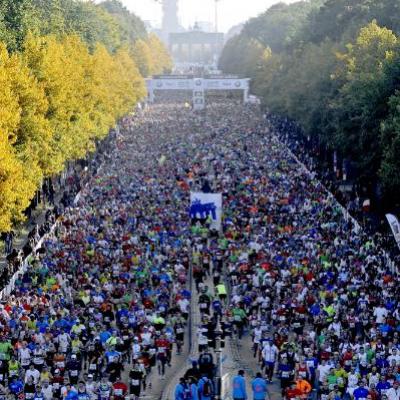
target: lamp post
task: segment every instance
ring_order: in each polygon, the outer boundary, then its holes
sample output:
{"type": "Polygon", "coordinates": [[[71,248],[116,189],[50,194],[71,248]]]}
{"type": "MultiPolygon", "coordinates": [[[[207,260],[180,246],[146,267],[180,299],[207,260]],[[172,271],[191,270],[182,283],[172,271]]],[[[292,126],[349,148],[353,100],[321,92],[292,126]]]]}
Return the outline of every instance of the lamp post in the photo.
{"type": "Polygon", "coordinates": [[[215,67],[217,68],[218,62],[218,48],[219,44],[218,39],[218,2],[221,0],[214,0],[215,4],[215,39],[213,57],[213,62],[215,63],[215,67]]]}
{"type": "Polygon", "coordinates": [[[218,1],[221,1],[219,0],[214,0],[215,2],[215,31],[217,34],[218,30],[218,1]]]}
{"type": "Polygon", "coordinates": [[[222,373],[221,350],[221,340],[223,333],[220,323],[219,319],[218,318],[217,325],[215,330],[216,342],[216,346],[215,350],[216,356],[216,374],[215,379],[216,387],[215,400],[219,400],[221,399],[222,391],[222,373]]]}

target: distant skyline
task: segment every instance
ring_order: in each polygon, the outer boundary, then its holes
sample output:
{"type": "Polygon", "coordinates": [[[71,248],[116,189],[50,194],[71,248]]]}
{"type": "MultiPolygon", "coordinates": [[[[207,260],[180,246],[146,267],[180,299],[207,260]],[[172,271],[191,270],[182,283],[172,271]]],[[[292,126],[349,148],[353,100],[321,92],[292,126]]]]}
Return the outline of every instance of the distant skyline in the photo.
{"type": "MultiPolygon", "coordinates": [[[[263,12],[272,5],[280,2],[276,0],[219,0],[218,5],[219,14],[218,21],[219,31],[226,32],[233,26],[245,21],[252,17],[254,17],[263,12]]],[[[214,23],[215,0],[179,0],[179,16],[181,24],[186,28],[193,26],[196,21],[208,21],[214,23]]],[[[161,5],[154,0],[121,0],[126,7],[144,20],[154,23],[160,24],[161,20],[161,5]]],[[[286,0],[285,3],[291,3],[297,0],[286,0]]]]}

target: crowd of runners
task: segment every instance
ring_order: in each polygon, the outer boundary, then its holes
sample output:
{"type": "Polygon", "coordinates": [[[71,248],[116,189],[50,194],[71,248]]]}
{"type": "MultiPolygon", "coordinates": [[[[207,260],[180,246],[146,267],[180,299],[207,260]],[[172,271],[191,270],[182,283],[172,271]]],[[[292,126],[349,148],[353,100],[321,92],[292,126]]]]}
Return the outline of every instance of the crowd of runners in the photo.
{"type": "MultiPolygon", "coordinates": [[[[231,333],[240,341],[244,335],[251,334],[253,357],[258,360],[262,375],[255,377],[267,383],[279,382],[282,396],[288,399],[314,397],[337,400],[342,398],[399,400],[400,352],[399,335],[400,329],[399,292],[397,288],[398,268],[390,262],[379,242],[367,236],[349,219],[344,217],[341,207],[312,174],[302,168],[273,133],[268,122],[248,108],[231,109],[224,104],[207,110],[206,121],[218,121],[216,126],[210,125],[200,143],[193,134],[191,141],[197,150],[194,160],[204,190],[224,193],[224,220],[222,233],[218,234],[207,229],[207,221],[194,226],[193,231],[200,242],[193,252],[194,279],[201,294],[200,309],[206,320],[215,327],[218,320],[227,336],[231,333]],[[214,280],[212,289],[200,285],[208,274],[214,280]],[[226,302],[226,289],[219,285],[221,278],[230,284],[230,297],[226,302]]],[[[264,399],[269,396],[265,385],[256,385],[253,389],[254,399],[264,399]]],[[[247,392],[240,389],[234,379],[231,395],[236,399],[247,399],[247,392]]],[[[203,342],[199,340],[199,347],[213,346],[214,335],[209,335],[203,342]]],[[[189,188],[195,180],[189,175],[189,188]]]]}
{"type": "Polygon", "coordinates": [[[400,362],[400,318],[396,271],[390,269],[382,249],[345,219],[335,201],[314,178],[301,169],[274,135],[267,120],[254,107],[227,101],[208,106],[205,112],[196,113],[184,104],[158,104],[124,120],[114,146],[105,156],[101,168],[82,190],[78,202],[64,211],[54,232],[32,258],[28,270],[16,280],[14,292],[0,306],[0,398],[106,400],[138,399],[147,386],[163,380],[175,354],[183,352],[192,296],[197,296],[202,321],[196,329],[198,357],[176,386],[175,400],[210,400],[217,394],[215,349],[228,337],[248,344],[247,337],[253,338],[247,353],[260,362],[257,376],[247,378],[241,370],[232,382],[232,398],[261,400],[268,397],[267,383],[278,382],[286,399],[310,397],[331,400],[353,397],[357,400],[399,400],[400,362]],[[221,232],[210,230],[210,218],[194,221],[189,218],[189,194],[191,190],[223,193],[223,226],[221,232]],[[189,270],[193,272],[193,294],[188,281],[189,270]],[[251,392],[246,389],[246,379],[252,379],[251,392]]]}

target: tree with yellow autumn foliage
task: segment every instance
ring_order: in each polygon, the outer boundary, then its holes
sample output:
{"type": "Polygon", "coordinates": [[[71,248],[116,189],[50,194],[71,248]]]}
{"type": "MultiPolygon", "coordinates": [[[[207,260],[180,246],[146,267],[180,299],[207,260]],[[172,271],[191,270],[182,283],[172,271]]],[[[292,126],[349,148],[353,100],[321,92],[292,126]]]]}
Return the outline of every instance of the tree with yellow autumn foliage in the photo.
{"type": "Polygon", "coordinates": [[[46,106],[44,94],[40,89],[33,77],[29,74],[29,70],[24,67],[18,55],[9,56],[5,46],[1,44],[0,49],[0,230],[5,231],[11,228],[13,221],[20,220],[42,178],[42,171],[40,167],[40,144],[46,141],[47,130],[43,120],[43,111],[46,106]],[[33,126],[37,122],[39,126],[33,126]]]}
{"type": "Polygon", "coordinates": [[[138,102],[146,96],[144,77],[171,69],[172,61],[162,42],[155,36],[146,32],[143,23],[116,0],[109,0],[101,5],[75,0],[20,0],[18,8],[13,0],[4,0],[0,6],[0,232],[9,231],[14,223],[24,219],[24,212],[45,178],[51,177],[61,172],[69,161],[80,159],[96,149],[96,142],[104,138],[119,119],[131,111],[138,102]]]}
{"type": "Polygon", "coordinates": [[[162,42],[158,37],[158,36],[153,33],[150,33],[148,38],[147,43],[151,56],[150,73],[151,75],[164,73],[171,72],[173,66],[173,62],[171,57],[166,48],[162,42]]]}

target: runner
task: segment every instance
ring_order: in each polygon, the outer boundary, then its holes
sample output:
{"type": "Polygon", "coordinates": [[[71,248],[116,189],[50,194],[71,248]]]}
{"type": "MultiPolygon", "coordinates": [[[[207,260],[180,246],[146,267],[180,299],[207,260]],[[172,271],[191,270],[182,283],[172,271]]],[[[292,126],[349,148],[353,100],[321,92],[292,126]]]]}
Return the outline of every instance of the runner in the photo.
{"type": "MultiPolygon", "coordinates": [[[[283,392],[299,377],[308,381],[318,396],[365,395],[365,390],[385,395],[399,377],[399,292],[397,288],[398,270],[391,269],[378,238],[367,236],[344,217],[336,201],[314,177],[303,170],[276,136],[270,120],[253,107],[226,101],[209,105],[204,112],[197,113],[179,104],[156,104],[139,116],[124,118],[116,145],[104,155],[101,168],[83,189],[77,205],[65,209],[55,231],[33,257],[27,270],[17,278],[14,290],[2,306],[0,353],[4,364],[19,362],[22,370],[7,384],[13,393],[37,393],[46,366],[55,399],[77,392],[82,379],[89,396],[111,397],[114,383],[121,381],[131,389],[131,361],[140,361],[153,381],[166,375],[175,351],[181,351],[183,342],[180,330],[185,324],[192,294],[187,289],[190,259],[200,297],[202,343],[199,367],[201,372],[213,378],[215,362],[210,351],[216,344],[215,329],[217,322],[245,344],[269,380],[281,379],[283,392]],[[188,211],[189,192],[204,189],[223,194],[224,214],[221,233],[210,230],[210,218],[191,222],[188,211]]],[[[199,399],[210,397],[203,392],[199,399]]]]}

